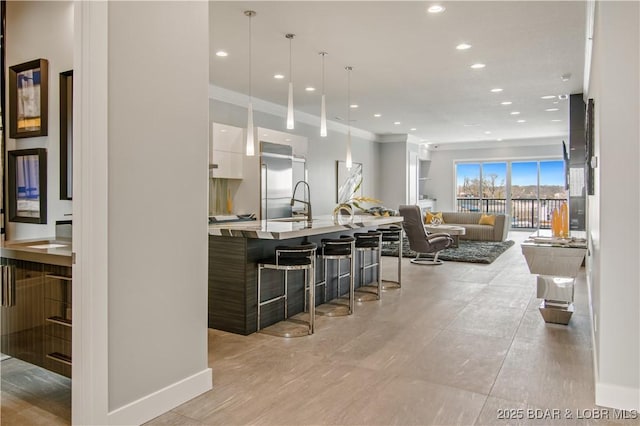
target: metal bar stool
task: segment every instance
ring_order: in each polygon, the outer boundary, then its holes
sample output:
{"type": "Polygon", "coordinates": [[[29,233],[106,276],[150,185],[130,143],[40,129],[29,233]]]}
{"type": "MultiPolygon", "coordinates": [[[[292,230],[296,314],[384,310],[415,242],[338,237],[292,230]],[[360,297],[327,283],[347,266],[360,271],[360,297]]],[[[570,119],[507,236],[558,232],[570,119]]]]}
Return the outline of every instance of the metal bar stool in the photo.
{"type": "Polygon", "coordinates": [[[382,279],[384,290],[391,289],[396,289],[401,287],[401,268],[403,252],[402,230],[401,226],[392,225],[386,228],[378,228],[377,231],[382,233],[382,243],[393,244],[397,244],[398,248],[397,273],[397,281],[392,280],[382,279]]]}
{"type": "Polygon", "coordinates": [[[355,233],[355,250],[360,253],[360,261],[359,265],[360,273],[360,287],[356,290],[357,296],[357,300],[361,302],[364,301],[379,300],[382,293],[382,284],[380,267],[381,263],[381,251],[382,233],[377,231],[370,231],[366,233],[355,233]],[[371,268],[376,268],[377,281],[376,285],[364,284],[366,270],[371,268]],[[365,264],[365,252],[375,254],[375,261],[373,258],[371,263],[365,264]]]}
{"type": "Polygon", "coordinates": [[[321,244],[320,257],[323,261],[323,280],[317,283],[316,286],[324,286],[324,290],[323,305],[319,306],[316,311],[319,315],[330,316],[342,316],[352,314],[354,309],[355,293],[354,295],[355,285],[354,279],[355,273],[355,263],[353,257],[355,246],[355,238],[348,236],[343,236],[338,239],[322,239],[321,244]],[[349,301],[348,306],[342,303],[332,302],[327,303],[327,296],[328,292],[327,283],[327,272],[330,259],[337,261],[336,290],[336,295],[335,300],[337,300],[342,296],[340,284],[340,280],[349,276],[349,301]],[[341,260],[349,260],[349,269],[346,273],[341,273],[341,260]]]}
{"type": "Polygon", "coordinates": [[[264,329],[264,333],[285,337],[296,337],[314,333],[315,311],[315,303],[309,304],[309,318],[307,322],[288,317],[288,271],[304,270],[305,308],[306,306],[306,293],[308,289],[310,300],[315,301],[315,286],[308,283],[315,281],[315,260],[317,247],[316,243],[304,243],[296,246],[277,246],[275,252],[275,257],[258,261],[257,296],[257,330],[261,331],[261,307],[280,300],[284,300],[284,320],[264,329]],[[284,289],[282,294],[264,301],[261,300],[261,291],[262,271],[265,269],[284,271],[284,289]],[[303,324],[307,327],[301,328],[299,324],[303,324]]]}

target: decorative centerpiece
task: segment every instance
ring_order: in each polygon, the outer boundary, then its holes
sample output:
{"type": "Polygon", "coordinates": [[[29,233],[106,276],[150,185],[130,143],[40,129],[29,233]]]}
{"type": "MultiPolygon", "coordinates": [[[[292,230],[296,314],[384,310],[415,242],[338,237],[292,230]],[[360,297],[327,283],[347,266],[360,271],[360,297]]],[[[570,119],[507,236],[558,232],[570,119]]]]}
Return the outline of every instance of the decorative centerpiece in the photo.
{"type": "Polygon", "coordinates": [[[377,199],[365,196],[357,195],[362,183],[362,176],[353,188],[349,197],[345,200],[339,203],[333,210],[333,222],[341,225],[353,223],[354,215],[354,210],[357,209],[366,213],[367,210],[360,205],[363,203],[380,203],[381,201],[377,199]]]}
{"type": "Polygon", "coordinates": [[[559,209],[555,208],[552,213],[552,236],[555,238],[569,238],[569,214],[567,204],[566,202],[563,202],[559,209]]]}

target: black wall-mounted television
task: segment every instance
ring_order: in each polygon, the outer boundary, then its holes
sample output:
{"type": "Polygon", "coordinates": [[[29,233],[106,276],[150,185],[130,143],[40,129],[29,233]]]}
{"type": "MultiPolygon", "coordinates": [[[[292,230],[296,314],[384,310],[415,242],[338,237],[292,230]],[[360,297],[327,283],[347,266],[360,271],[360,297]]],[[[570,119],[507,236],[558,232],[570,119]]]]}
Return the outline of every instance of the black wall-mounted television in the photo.
{"type": "Polygon", "coordinates": [[[591,161],[594,155],[594,103],[593,99],[589,99],[587,103],[585,115],[585,167],[587,191],[587,195],[594,195],[594,165],[591,161]]]}
{"type": "Polygon", "coordinates": [[[562,141],[563,155],[564,164],[565,180],[565,190],[569,190],[569,186],[570,166],[569,157],[565,141],[562,141]]]}

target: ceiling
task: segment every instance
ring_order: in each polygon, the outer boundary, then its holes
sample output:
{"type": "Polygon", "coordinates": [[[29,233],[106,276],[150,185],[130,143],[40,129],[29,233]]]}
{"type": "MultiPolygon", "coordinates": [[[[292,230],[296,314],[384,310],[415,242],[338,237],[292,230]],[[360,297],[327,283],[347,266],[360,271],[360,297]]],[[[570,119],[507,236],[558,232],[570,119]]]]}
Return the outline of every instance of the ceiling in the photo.
{"type": "Polygon", "coordinates": [[[289,74],[289,43],[284,34],[292,33],[294,104],[296,110],[319,116],[322,74],[320,51],[325,51],[325,89],[328,119],[346,124],[348,110],[352,126],[378,134],[409,134],[426,143],[439,143],[507,140],[565,136],[568,131],[568,100],[541,99],[542,96],[581,93],[583,82],[586,2],[556,1],[440,2],[447,9],[439,14],[428,13],[427,8],[437,2],[407,1],[313,1],[277,2],[213,1],[210,5],[210,80],[213,85],[247,94],[249,84],[248,61],[249,19],[243,12],[248,9],[258,12],[252,20],[252,93],[254,97],[286,106],[289,74]],[[350,100],[359,108],[348,108],[346,66],[352,66],[350,100]],[[469,50],[457,50],[456,46],[463,42],[473,45],[469,50]],[[473,63],[486,63],[484,69],[470,69],[473,63]],[[228,52],[226,58],[214,55],[220,49],[228,52]],[[273,79],[278,72],[286,77],[281,80],[273,79]],[[316,87],[316,92],[304,91],[307,86],[316,87]],[[561,76],[571,74],[569,81],[563,81],[561,76]],[[492,88],[502,88],[503,92],[493,93],[492,88]],[[501,105],[502,101],[511,101],[512,105],[501,105]]]}

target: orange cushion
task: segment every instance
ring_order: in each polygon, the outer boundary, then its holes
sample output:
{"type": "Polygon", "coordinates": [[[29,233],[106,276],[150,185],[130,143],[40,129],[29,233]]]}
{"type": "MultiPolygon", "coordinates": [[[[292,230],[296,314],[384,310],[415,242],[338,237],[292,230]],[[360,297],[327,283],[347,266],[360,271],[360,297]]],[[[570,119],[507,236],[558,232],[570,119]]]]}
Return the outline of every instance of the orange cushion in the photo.
{"type": "Polygon", "coordinates": [[[478,223],[478,224],[483,225],[489,225],[494,226],[495,224],[496,216],[494,215],[488,215],[482,214],[482,215],[478,223]]]}
{"type": "Polygon", "coordinates": [[[445,223],[442,216],[442,212],[438,212],[434,213],[427,211],[424,219],[426,224],[430,224],[433,218],[441,219],[440,220],[441,222],[439,223],[443,224],[445,223]]]}

